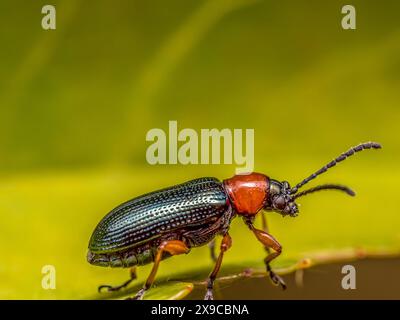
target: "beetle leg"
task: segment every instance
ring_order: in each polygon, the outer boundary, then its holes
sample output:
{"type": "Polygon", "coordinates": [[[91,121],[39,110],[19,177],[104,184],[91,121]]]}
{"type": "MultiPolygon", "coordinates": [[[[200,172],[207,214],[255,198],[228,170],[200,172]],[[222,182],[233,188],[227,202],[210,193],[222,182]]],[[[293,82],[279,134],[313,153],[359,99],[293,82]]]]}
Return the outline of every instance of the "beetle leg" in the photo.
{"type": "Polygon", "coordinates": [[[211,260],[215,263],[217,260],[217,259],[215,251],[215,239],[213,239],[213,241],[212,239],[210,243],[209,241],[208,248],[209,246],[211,260]]]}
{"type": "Polygon", "coordinates": [[[268,222],[267,224],[266,214],[265,212],[261,212],[262,225],[262,229],[264,232],[269,233],[268,222]]]}
{"type": "Polygon", "coordinates": [[[229,234],[227,232],[223,237],[220,248],[220,252],[217,259],[213,270],[210,274],[207,280],[207,290],[205,295],[204,300],[213,300],[213,285],[217,275],[221,266],[224,253],[230,248],[232,244],[232,240],[229,234]]]}
{"type": "Polygon", "coordinates": [[[157,252],[152,269],[143,287],[132,299],[137,300],[141,300],[144,294],[152,285],[155,279],[156,274],[164,252],[168,252],[172,255],[177,255],[190,252],[190,250],[185,243],[179,240],[169,240],[167,241],[163,241],[159,246],[157,252]]]}
{"type": "MultiPolygon", "coordinates": [[[[261,212],[262,225],[262,229],[265,233],[269,233],[268,222],[267,224],[266,214],[265,212],[261,212]]],[[[270,247],[266,246],[264,246],[264,248],[268,255],[271,253],[270,247]]]]}
{"type": "Polygon", "coordinates": [[[255,228],[252,223],[248,222],[247,224],[256,237],[263,245],[268,254],[264,261],[266,266],[266,270],[272,282],[276,285],[280,285],[284,291],[286,289],[286,285],[283,279],[274,272],[272,270],[270,263],[273,259],[277,258],[282,252],[282,248],[279,242],[271,235],[267,232],[262,231],[255,228]],[[269,252],[271,247],[275,252],[269,252]]]}
{"type": "Polygon", "coordinates": [[[107,289],[107,292],[112,292],[121,290],[123,288],[127,287],[131,282],[137,278],[136,269],[136,267],[132,267],[131,269],[130,267],[130,279],[129,279],[122,284],[118,286],[104,285],[100,285],[98,288],[98,292],[100,292],[104,289],[107,289]]]}

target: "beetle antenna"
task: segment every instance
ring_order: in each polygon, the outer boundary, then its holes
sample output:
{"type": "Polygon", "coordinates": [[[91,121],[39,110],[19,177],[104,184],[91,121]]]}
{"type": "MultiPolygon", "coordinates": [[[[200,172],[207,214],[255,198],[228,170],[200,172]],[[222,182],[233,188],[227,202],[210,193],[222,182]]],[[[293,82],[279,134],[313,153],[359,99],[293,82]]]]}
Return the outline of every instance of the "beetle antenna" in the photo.
{"type": "Polygon", "coordinates": [[[311,193],[323,190],[339,190],[344,192],[351,196],[355,196],[355,192],[351,189],[345,186],[333,184],[323,184],[325,185],[320,185],[303,191],[297,194],[292,197],[293,200],[300,197],[304,196],[311,193]]]}
{"type": "Polygon", "coordinates": [[[334,166],[338,163],[342,161],[360,151],[373,148],[374,149],[380,149],[381,147],[382,146],[378,143],[374,142],[365,142],[367,143],[362,143],[356,146],[351,148],[347,151],[343,153],[338,157],[305,179],[294,187],[290,189],[290,194],[295,194],[298,190],[299,189],[310,181],[314,179],[321,174],[325,172],[330,168],[334,166]]]}

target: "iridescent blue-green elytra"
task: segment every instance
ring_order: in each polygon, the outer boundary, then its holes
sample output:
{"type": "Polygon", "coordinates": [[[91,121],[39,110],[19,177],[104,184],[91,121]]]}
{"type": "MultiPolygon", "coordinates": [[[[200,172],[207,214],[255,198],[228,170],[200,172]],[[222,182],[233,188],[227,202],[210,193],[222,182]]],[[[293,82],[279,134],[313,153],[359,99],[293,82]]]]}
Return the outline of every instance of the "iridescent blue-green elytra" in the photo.
{"type": "Polygon", "coordinates": [[[105,216],[96,227],[91,237],[89,244],[88,261],[93,264],[102,266],[123,267],[146,264],[153,261],[159,242],[171,238],[183,240],[191,247],[202,245],[210,241],[214,236],[227,228],[232,217],[232,212],[227,195],[221,182],[214,178],[200,178],[178,185],[143,195],[121,204],[105,216]],[[216,225],[219,219],[219,230],[208,230],[210,225],[216,225]]]}

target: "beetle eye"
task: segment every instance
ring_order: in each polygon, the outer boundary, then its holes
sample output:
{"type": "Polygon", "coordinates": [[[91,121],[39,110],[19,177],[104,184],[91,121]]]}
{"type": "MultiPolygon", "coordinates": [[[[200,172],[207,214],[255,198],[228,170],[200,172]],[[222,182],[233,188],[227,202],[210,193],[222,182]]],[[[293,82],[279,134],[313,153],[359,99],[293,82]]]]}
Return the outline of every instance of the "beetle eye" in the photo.
{"type": "Polygon", "coordinates": [[[287,181],[283,181],[282,183],[285,190],[286,188],[286,190],[290,189],[290,186],[288,182],[287,181]]]}
{"type": "Polygon", "coordinates": [[[286,202],[283,196],[277,196],[274,200],[274,205],[277,209],[282,210],[285,208],[286,204],[286,202]]]}

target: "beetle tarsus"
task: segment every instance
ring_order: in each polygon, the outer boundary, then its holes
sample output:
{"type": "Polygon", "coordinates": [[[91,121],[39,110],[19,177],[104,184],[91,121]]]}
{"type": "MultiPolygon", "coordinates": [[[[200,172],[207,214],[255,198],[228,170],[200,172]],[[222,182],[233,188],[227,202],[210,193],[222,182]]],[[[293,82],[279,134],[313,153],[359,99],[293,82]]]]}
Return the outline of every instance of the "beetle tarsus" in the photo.
{"type": "Polygon", "coordinates": [[[270,280],[271,280],[274,285],[279,286],[283,289],[281,290],[286,290],[287,287],[285,282],[282,277],[281,277],[275,273],[271,270],[268,271],[268,272],[270,280]]]}
{"type": "Polygon", "coordinates": [[[100,285],[98,288],[98,292],[100,293],[104,290],[102,289],[106,289],[106,292],[115,292],[120,290],[128,286],[131,282],[137,278],[136,269],[137,268],[133,267],[130,270],[130,279],[129,279],[122,284],[118,286],[104,285],[100,285]]]}
{"type": "Polygon", "coordinates": [[[146,291],[146,290],[147,289],[143,288],[141,289],[140,289],[134,297],[130,297],[125,300],[142,300],[144,295],[146,291]]]}
{"type": "Polygon", "coordinates": [[[98,288],[98,292],[101,293],[106,291],[107,292],[115,292],[127,287],[134,279],[130,279],[128,280],[122,284],[118,286],[104,285],[100,285],[98,288]]]}
{"type": "Polygon", "coordinates": [[[214,300],[213,293],[212,289],[207,289],[206,293],[204,297],[204,300],[214,300]]]}

